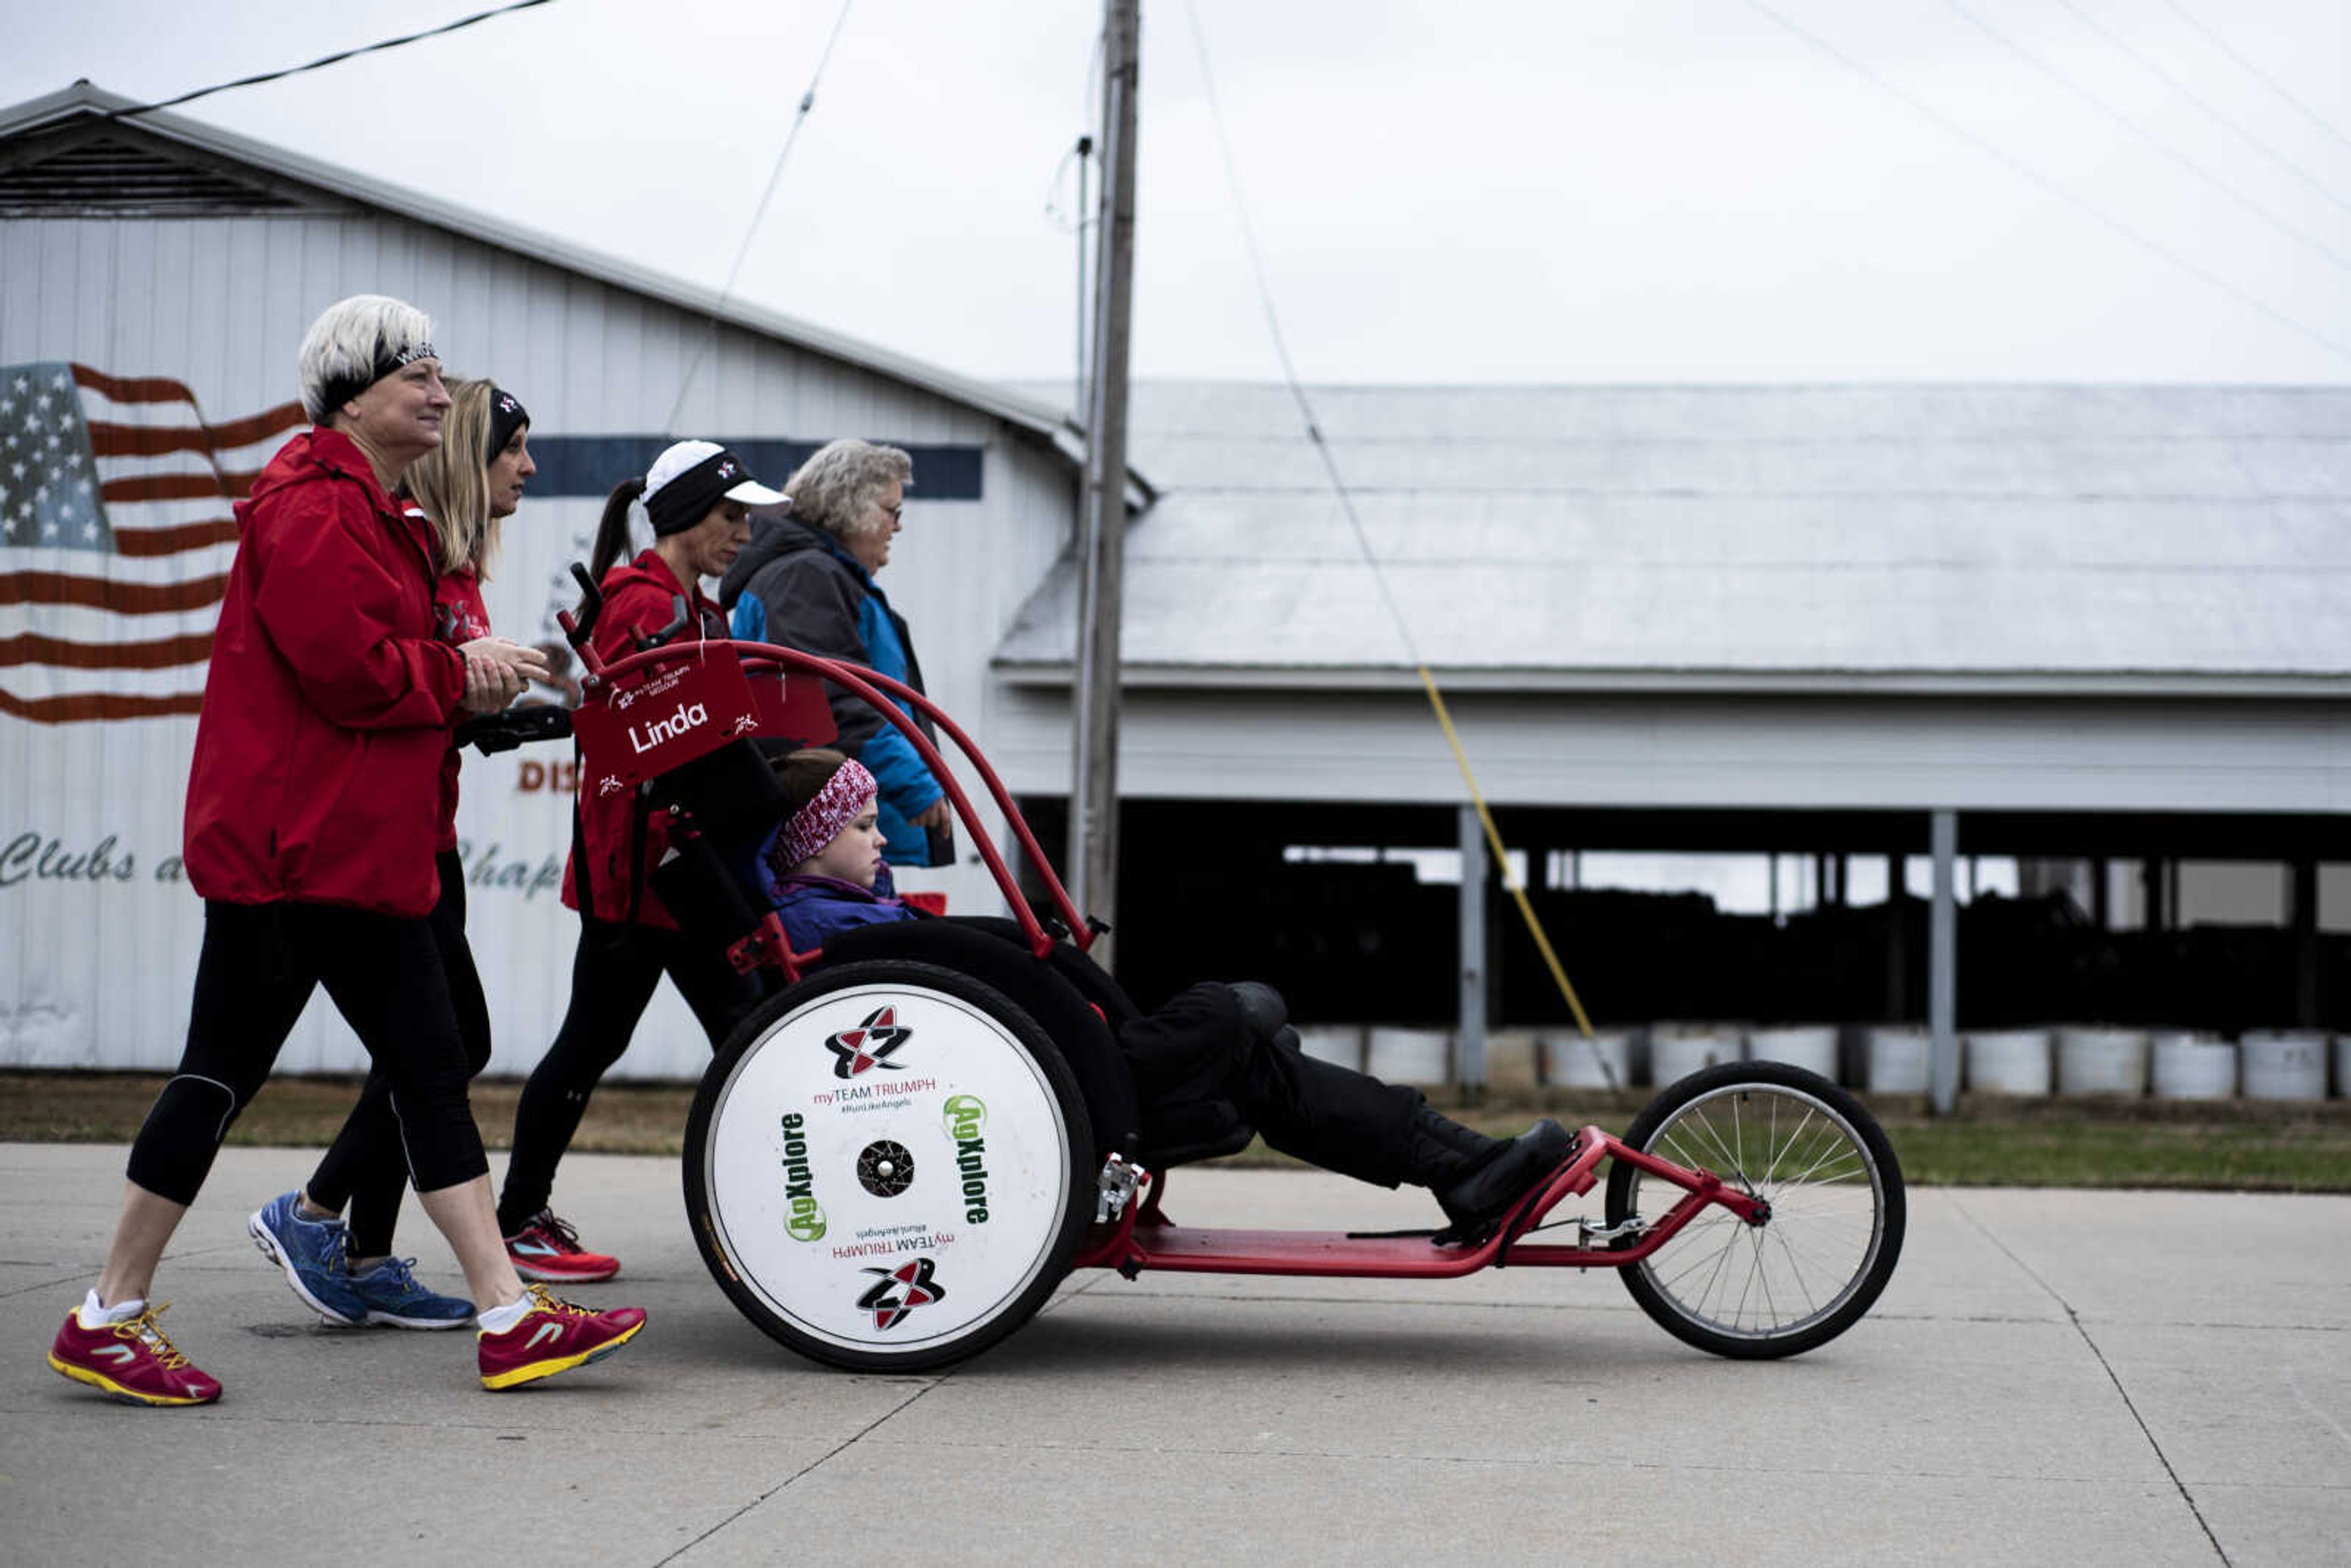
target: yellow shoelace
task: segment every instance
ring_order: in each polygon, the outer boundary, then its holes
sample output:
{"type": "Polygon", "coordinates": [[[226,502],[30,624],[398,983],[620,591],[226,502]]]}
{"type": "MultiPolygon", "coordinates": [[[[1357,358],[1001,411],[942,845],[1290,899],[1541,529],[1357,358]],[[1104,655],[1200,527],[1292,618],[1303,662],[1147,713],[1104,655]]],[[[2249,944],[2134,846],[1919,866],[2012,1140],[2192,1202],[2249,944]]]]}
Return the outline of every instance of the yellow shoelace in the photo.
{"type": "Polygon", "coordinates": [[[585,1318],[596,1315],[589,1310],[552,1296],[544,1284],[533,1282],[526,1285],[527,1293],[535,1298],[537,1302],[536,1310],[553,1312],[585,1318]]]}
{"type": "Polygon", "coordinates": [[[134,1339],[144,1341],[165,1370],[179,1370],[190,1364],[186,1357],[179,1353],[155,1321],[172,1304],[167,1301],[150,1305],[136,1317],[112,1326],[116,1336],[128,1340],[134,1339]]]}

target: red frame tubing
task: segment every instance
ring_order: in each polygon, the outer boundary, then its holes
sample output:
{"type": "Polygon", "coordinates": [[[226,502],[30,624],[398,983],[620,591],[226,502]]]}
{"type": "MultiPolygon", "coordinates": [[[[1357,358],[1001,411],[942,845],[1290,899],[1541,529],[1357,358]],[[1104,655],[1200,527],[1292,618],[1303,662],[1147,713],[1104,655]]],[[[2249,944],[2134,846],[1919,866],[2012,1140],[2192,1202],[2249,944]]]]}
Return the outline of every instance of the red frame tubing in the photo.
{"type": "Polygon", "coordinates": [[[982,831],[974,807],[936,747],[896,703],[883,700],[884,692],[920,711],[950,737],[987,785],[990,796],[1045,883],[1055,910],[1081,952],[1093,945],[1093,930],[1075,906],[1001,781],[966,733],[928,697],[879,672],[770,643],[710,639],[641,650],[606,664],[584,643],[578,648],[590,676],[608,688],[614,680],[636,670],[723,650],[747,663],[771,663],[831,681],[859,698],[907,739],[938,782],[1018,920],[1035,955],[1041,959],[1051,951],[1055,939],[1044,930],[989,835],[982,831]]]}
{"type": "Polygon", "coordinates": [[[1710,1172],[1688,1170],[1636,1150],[1592,1124],[1577,1134],[1577,1152],[1493,1237],[1474,1248],[1437,1248],[1425,1236],[1369,1236],[1300,1230],[1185,1229],[1170,1222],[1144,1223],[1145,1215],[1159,1216],[1157,1179],[1129,1203],[1117,1226],[1099,1228],[1081,1247],[1072,1267],[1115,1268],[1131,1278],[1144,1270],[1266,1275],[1378,1278],[1454,1278],[1491,1266],[1622,1268],[1641,1261],[1659,1249],[1704,1208],[1717,1204],[1751,1224],[1761,1217],[1763,1206],[1710,1172]],[[1569,1196],[1588,1193],[1597,1184],[1597,1166],[1609,1158],[1623,1160],[1686,1189],[1686,1195],[1632,1247],[1599,1249],[1521,1241],[1552,1208],[1569,1196]]]}

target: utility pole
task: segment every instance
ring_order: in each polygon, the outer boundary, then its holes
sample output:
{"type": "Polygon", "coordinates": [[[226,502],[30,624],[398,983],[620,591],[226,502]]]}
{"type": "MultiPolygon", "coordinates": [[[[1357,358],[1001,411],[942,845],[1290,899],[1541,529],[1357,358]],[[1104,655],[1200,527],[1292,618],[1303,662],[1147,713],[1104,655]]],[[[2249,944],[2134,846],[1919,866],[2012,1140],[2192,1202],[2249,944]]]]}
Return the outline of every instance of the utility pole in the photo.
{"type": "Polygon", "coordinates": [[[1095,227],[1089,205],[1089,172],[1094,142],[1092,135],[1081,135],[1075,145],[1078,224],[1075,298],[1075,365],[1072,408],[1082,415],[1088,413],[1088,319],[1091,308],[1088,290],[1089,263],[1088,251],[1095,227]]]}
{"type": "MultiPolygon", "coordinates": [[[[1077,668],[1074,696],[1073,774],[1068,855],[1072,898],[1081,913],[1114,920],[1117,902],[1117,756],[1129,353],[1134,219],[1134,185],[1139,65],[1139,0],[1105,0],[1102,188],[1097,224],[1094,358],[1087,414],[1089,436],[1080,518],[1077,668]]],[[[1111,950],[1105,940],[1092,951],[1107,967],[1111,950]]]]}

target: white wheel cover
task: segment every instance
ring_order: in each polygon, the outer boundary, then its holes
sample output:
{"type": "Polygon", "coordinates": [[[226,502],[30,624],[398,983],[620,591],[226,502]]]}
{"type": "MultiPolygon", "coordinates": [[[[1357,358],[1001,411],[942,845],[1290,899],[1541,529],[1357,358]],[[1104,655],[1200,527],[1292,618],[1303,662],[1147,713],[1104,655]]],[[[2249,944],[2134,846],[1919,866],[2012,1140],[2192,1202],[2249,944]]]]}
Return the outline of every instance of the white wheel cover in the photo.
{"type": "Polygon", "coordinates": [[[719,1092],[702,1157],[713,1238],[736,1276],[796,1329],[840,1347],[884,1353],[950,1342],[998,1315],[1037,1278],[1069,1202],[1069,1135],[1061,1107],[1040,1067],[1003,1025],[964,1000],[919,986],[867,985],[828,994],[784,1016],[744,1055],[719,1092]]]}

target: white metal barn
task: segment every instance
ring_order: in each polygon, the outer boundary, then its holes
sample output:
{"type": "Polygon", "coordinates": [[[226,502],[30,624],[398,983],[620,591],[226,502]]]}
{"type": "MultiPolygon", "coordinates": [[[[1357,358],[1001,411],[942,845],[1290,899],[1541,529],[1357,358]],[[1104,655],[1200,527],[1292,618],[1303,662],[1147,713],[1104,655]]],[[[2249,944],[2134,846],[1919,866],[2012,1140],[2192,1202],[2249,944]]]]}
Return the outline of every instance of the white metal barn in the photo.
{"type": "MultiPolygon", "coordinates": [[[[1939,821],[1951,854],[2031,857],[2069,867],[2095,918],[2163,926],[2219,918],[2299,933],[2266,1018],[2216,1001],[2213,1025],[2350,1023],[2350,967],[2330,960],[2351,910],[2351,389],[2228,387],[1349,387],[1311,389],[1311,402],[1363,528],[1359,541],[1286,388],[1146,382],[1136,388],[1131,455],[1156,493],[1126,545],[1121,776],[1129,882],[1151,880],[1154,841],[1173,841],[1198,885],[1216,841],[1263,840],[1259,879],[1284,876],[1279,846],[1454,845],[1464,787],[1414,670],[1435,669],[1489,794],[1540,876],[1551,855],[1595,851],[1765,852],[1816,859],[1837,887],[1845,858],[1928,853],[1939,821]]],[[[997,664],[1018,696],[998,712],[997,751],[1025,787],[1055,789],[1075,620],[1074,573],[1062,566],[998,650],[997,664]]],[[[1383,933],[1361,928],[1334,1008],[1376,985],[1383,933]]],[[[1249,886],[1201,891],[1220,922],[1246,922],[1249,886]]],[[[1425,932],[1419,964],[1449,956],[1425,932]]]]}
{"type": "MultiPolygon", "coordinates": [[[[917,461],[904,537],[882,584],[911,622],[932,693],[986,746],[996,700],[986,656],[1069,540],[1075,508],[1077,446],[1060,410],[771,314],[718,304],[705,291],[266,146],[162,114],[110,121],[125,101],[84,85],[0,113],[0,423],[37,455],[15,483],[0,453],[0,1065],[157,1067],[177,1060],[202,910],[176,871],[182,798],[218,587],[234,546],[227,500],[286,436],[298,338],[319,308],[354,292],[387,292],[429,309],[451,374],[491,374],[527,403],[539,468],[487,595],[496,629],[528,642],[550,635],[607,490],[658,452],[667,430],[728,442],[773,484],[819,442],[850,434],[909,447],[917,461]],[[675,424],[671,408],[699,358],[675,424]],[[103,514],[77,487],[95,483],[103,514]]],[[[529,750],[465,763],[460,825],[474,877],[469,928],[491,999],[499,1071],[527,1069],[551,1038],[566,994],[575,923],[555,896],[568,839],[567,796],[529,750]]],[[[622,1071],[695,1074],[708,1057],[698,1030],[665,987],[622,1071]]],[[[281,1060],[291,1070],[361,1066],[358,1047],[319,998],[281,1060]]],[[[967,906],[994,892],[967,866],[927,879],[967,906]]]]}

